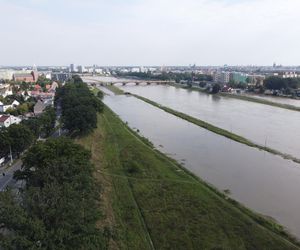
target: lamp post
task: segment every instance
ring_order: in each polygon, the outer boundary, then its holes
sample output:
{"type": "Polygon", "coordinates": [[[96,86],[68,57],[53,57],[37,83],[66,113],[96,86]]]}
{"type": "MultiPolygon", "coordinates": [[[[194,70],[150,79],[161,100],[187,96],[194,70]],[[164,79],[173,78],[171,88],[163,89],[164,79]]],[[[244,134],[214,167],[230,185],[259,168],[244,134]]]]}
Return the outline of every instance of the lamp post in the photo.
{"type": "Polygon", "coordinates": [[[11,146],[12,145],[9,145],[10,151],[10,165],[12,165],[13,161],[12,153],[11,146]]]}

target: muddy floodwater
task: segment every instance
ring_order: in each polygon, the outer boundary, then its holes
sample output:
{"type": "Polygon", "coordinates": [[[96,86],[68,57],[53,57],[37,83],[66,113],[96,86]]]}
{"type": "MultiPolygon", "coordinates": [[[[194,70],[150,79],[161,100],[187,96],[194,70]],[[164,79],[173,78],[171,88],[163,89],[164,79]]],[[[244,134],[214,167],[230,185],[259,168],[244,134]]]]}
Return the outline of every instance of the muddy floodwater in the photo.
{"type": "Polygon", "coordinates": [[[224,97],[209,95],[205,93],[169,86],[155,85],[147,86],[141,86],[130,85],[126,86],[120,86],[124,91],[134,93],[152,100],[158,103],[200,119],[227,130],[242,136],[256,143],[267,146],[300,159],[300,112],[288,110],[276,107],[236,99],[228,97],[224,97]]]}
{"type": "Polygon", "coordinates": [[[141,135],[149,139],[155,146],[159,150],[175,159],[199,177],[221,190],[229,189],[231,193],[231,197],[248,207],[261,214],[269,216],[273,218],[283,225],[291,232],[300,239],[300,200],[299,196],[300,184],[300,165],[293,162],[257,149],[249,147],[213,133],[165,112],[131,96],[128,97],[123,95],[116,96],[108,90],[104,90],[108,95],[105,96],[104,101],[123,121],[127,121],[130,127],[135,129],[139,129],[141,135]]]}

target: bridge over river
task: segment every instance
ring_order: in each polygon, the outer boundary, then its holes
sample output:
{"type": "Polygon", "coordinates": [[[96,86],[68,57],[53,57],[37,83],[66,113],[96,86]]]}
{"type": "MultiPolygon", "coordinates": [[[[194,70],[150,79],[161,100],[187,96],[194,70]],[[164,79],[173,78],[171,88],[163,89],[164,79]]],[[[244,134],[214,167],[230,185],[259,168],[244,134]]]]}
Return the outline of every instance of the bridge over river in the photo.
{"type": "Polygon", "coordinates": [[[129,84],[140,85],[166,85],[164,84],[175,83],[172,81],[154,80],[150,80],[130,79],[120,79],[112,77],[107,78],[103,78],[105,77],[99,79],[97,78],[86,77],[82,77],[83,81],[90,84],[98,84],[102,86],[109,85],[116,85],[116,84],[125,86],[125,85],[129,84]]]}

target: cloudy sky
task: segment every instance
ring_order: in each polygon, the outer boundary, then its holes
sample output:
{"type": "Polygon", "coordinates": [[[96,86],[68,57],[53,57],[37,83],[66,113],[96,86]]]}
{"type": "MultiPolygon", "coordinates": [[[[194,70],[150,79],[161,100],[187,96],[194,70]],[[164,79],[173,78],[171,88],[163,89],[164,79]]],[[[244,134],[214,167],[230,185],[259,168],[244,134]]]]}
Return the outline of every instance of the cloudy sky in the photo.
{"type": "Polygon", "coordinates": [[[274,62],[285,65],[300,65],[300,0],[0,0],[0,65],[67,65],[71,63],[89,65],[186,65],[190,64],[205,65],[270,65],[274,62]]]}

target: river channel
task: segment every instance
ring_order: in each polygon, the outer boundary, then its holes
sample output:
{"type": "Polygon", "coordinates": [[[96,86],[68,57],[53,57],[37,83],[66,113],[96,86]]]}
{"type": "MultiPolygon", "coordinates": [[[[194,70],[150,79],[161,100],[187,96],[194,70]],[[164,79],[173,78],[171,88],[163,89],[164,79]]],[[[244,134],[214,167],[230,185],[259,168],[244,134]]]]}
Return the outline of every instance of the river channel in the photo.
{"type": "Polygon", "coordinates": [[[277,150],[283,153],[288,154],[300,159],[300,112],[288,110],[267,105],[226,97],[215,96],[197,91],[190,90],[168,86],[156,85],[146,86],[136,86],[131,85],[127,86],[119,86],[125,91],[137,94],[152,100],[158,103],[189,115],[200,119],[227,130],[242,136],[254,142],[277,150]]]}
{"type": "Polygon", "coordinates": [[[269,216],[275,219],[300,239],[300,200],[299,196],[300,184],[300,165],[289,160],[285,160],[281,157],[253,148],[244,145],[215,134],[165,112],[131,96],[126,96],[122,95],[116,96],[110,92],[106,91],[109,95],[105,96],[104,101],[123,121],[127,121],[130,127],[140,130],[141,135],[149,139],[155,146],[159,150],[175,159],[192,172],[221,190],[229,189],[231,193],[231,197],[248,207],[261,214],[269,216]]]}

